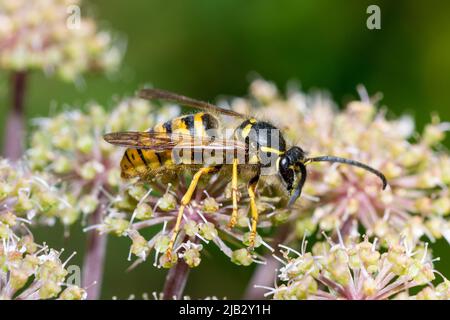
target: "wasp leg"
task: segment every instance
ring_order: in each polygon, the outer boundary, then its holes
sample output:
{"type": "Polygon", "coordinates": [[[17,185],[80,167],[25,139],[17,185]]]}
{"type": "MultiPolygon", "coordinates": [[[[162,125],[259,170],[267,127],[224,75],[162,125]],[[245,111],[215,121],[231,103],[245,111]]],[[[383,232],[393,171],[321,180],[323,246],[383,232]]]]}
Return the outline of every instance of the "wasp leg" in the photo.
{"type": "Polygon", "coordinates": [[[249,246],[251,250],[254,247],[256,235],[257,235],[257,229],[258,217],[259,217],[255,199],[255,193],[258,181],[259,181],[260,175],[260,168],[258,168],[258,171],[254,177],[249,181],[247,189],[248,189],[248,193],[250,201],[251,220],[252,220],[250,237],[249,238],[249,246]]]}
{"type": "Polygon", "coordinates": [[[229,228],[233,228],[235,225],[237,221],[238,207],[237,202],[238,181],[238,159],[234,157],[233,161],[232,170],[232,203],[233,201],[232,208],[232,213],[228,226],[229,228]]]}
{"type": "Polygon", "coordinates": [[[213,167],[205,167],[197,171],[193,177],[187,191],[186,192],[181,200],[181,204],[179,209],[175,226],[173,230],[166,254],[170,258],[172,254],[173,247],[179,231],[181,222],[183,215],[184,210],[187,205],[190,201],[195,190],[199,180],[203,174],[207,174],[217,170],[217,168],[213,167]]]}

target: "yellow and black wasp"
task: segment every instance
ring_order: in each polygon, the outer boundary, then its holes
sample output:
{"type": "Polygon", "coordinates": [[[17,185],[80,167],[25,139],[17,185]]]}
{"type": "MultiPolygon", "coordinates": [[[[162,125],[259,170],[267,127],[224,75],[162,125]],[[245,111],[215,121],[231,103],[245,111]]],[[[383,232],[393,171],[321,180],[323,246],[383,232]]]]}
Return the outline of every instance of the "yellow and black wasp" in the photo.
{"type": "Polygon", "coordinates": [[[313,162],[337,162],[360,167],[376,175],[381,179],[383,190],[388,182],[383,174],[370,166],[353,160],[331,156],[307,157],[305,152],[298,146],[288,147],[279,129],[267,122],[256,119],[231,110],[221,108],[211,104],[159,89],[144,89],[139,92],[139,97],[146,99],[157,99],[169,101],[203,111],[195,114],[184,115],[158,125],[146,132],[116,132],[105,134],[104,139],[111,144],[127,147],[121,162],[121,174],[124,179],[138,177],[144,180],[150,180],[157,176],[187,168],[196,171],[185,194],[182,198],[175,226],[172,233],[168,251],[170,255],[179,230],[184,210],[189,203],[201,176],[215,173],[225,168],[231,168],[232,212],[229,224],[230,229],[236,224],[238,209],[238,176],[244,173],[248,181],[247,188],[250,204],[251,220],[250,247],[253,247],[257,232],[258,214],[255,198],[257,185],[263,170],[268,175],[278,175],[290,196],[288,206],[292,205],[300,196],[307,177],[306,165],[313,162]],[[219,114],[241,119],[240,125],[234,130],[231,137],[225,137],[220,134],[219,114]]]}

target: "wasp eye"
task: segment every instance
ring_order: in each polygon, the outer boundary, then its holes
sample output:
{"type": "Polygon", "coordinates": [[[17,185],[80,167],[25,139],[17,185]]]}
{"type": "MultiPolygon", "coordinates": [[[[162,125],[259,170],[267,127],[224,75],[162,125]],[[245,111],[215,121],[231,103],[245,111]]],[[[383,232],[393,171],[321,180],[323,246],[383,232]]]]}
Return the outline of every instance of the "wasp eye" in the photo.
{"type": "Polygon", "coordinates": [[[295,172],[290,167],[289,169],[290,164],[290,160],[288,158],[284,157],[280,160],[279,173],[284,183],[286,188],[288,191],[292,190],[292,186],[295,178],[295,172]]]}
{"type": "Polygon", "coordinates": [[[287,158],[283,157],[280,161],[280,166],[284,168],[287,168],[289,165],[289,160],[287,158]]]}

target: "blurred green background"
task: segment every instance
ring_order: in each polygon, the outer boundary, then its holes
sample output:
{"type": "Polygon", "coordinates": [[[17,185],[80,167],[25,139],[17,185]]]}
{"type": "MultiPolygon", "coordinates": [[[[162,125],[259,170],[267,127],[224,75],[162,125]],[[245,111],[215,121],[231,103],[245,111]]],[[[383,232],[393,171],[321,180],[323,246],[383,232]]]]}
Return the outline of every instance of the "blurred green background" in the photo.
{"type": "MultiPolygon", "coordinates": [[[[81,88],[36,73],[31,76],[27,105],[27,118],[48,115],[52,105],[60,109],[67,105],[80,106],[91,99],[110,106],[114,96],[130,95],[142,84],[147,83],[205,100],[212,100],[220,94],[239,96],[246,94],[250,77],[255,73],[274,82],[283,90],[288,80],[298,80],[303,90],[327,89],[341,105],[356,95],[355,85],[364,84],[370,93],[382,92],[384,96],[382,102],[398,115],[405,113],[412,114],[416,119],[420,129],[430,118],[430,112],[437,111],[443,120],[450,120],[450,1],[406,1],[254,0],[216,0],[152,1],[132,0],[127,1],[85,0],[81,15],[94,14],[102,26],[116,30],[127,40],[128,46],[122,69],[115,77],[88,76],[81,88]],[[366,29],[367,6],[371,4],[378,4],[381,9],[381,30],[366,29]]],[[[161,291],[166,271],[153,268],[150,262],[141,265],[134,271],[126,273],[129,244],[127,240],[110,237],[102,298],[110,298],[115,295],[124,299],[130,294],[140,295],[144,292],[161,291]]],[[[222,255],[210,248],[210,254],[192,274],[185,292],[195,298],[212,295],[240,299],[253,269],[234,266],[222,255]]],[[[44,239],[55,247],[63,247],[80,252],[75,262],[81,264],[84,235],[80,232],[80,226],[74,226],[69,239],[64,239],[62,228],[43,229],[38,232],[38,240],[44,239]]],[[[8,74],[0,73],[0,123],[3,128],[8,102],[8,74]]],[[[435,255],[448,257],[449,246],[441,242],[435,248],[435,255]]],[[[437,268],[450,278],[450,261],[437,262],[437,268]]]]}

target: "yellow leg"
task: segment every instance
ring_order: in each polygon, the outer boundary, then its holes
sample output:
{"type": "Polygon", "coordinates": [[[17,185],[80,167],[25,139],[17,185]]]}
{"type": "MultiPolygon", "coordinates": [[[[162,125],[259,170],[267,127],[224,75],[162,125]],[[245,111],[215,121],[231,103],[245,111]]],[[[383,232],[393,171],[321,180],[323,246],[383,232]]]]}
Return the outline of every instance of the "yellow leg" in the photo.
{"type": "Polygon", "coordinates": [[[254,247],[256,235],[257,235],[257,231],[258,217],[259,217],[257,207],[256,205],[255,194],[256,187],[259,179],[259,172],[257,176],[256,176],[249,182],[248,187],[248,193],[250,202],[251,220],[252,220],[251,227],[251,231],[249,239],[249,246],[251,249],[254,247]]]}
{"type": "Polygon", "coordinates": [[[232,199],[233,203],[232,214],[228,225],[231,229],[232,228],[234,227],[237,221],[238,208],[237,201],[238,181],[238,160],[236,157],[234,160],[233,158],[232,177],[232,199]]]}
{"type": "Polygon", "coordinates": [[[205,167],[196,172],[192,179],[188,189],[181,200],[181,204],[179,209],[175,226],[173,230],[169,244],[168,249],[166,253],[169,258],[171,257],[174,244],[179,231],[184,210],[186,206],[190,201],[200,178],[204,174],[208,174],[216,169],[213,167],[205,167]]]}

